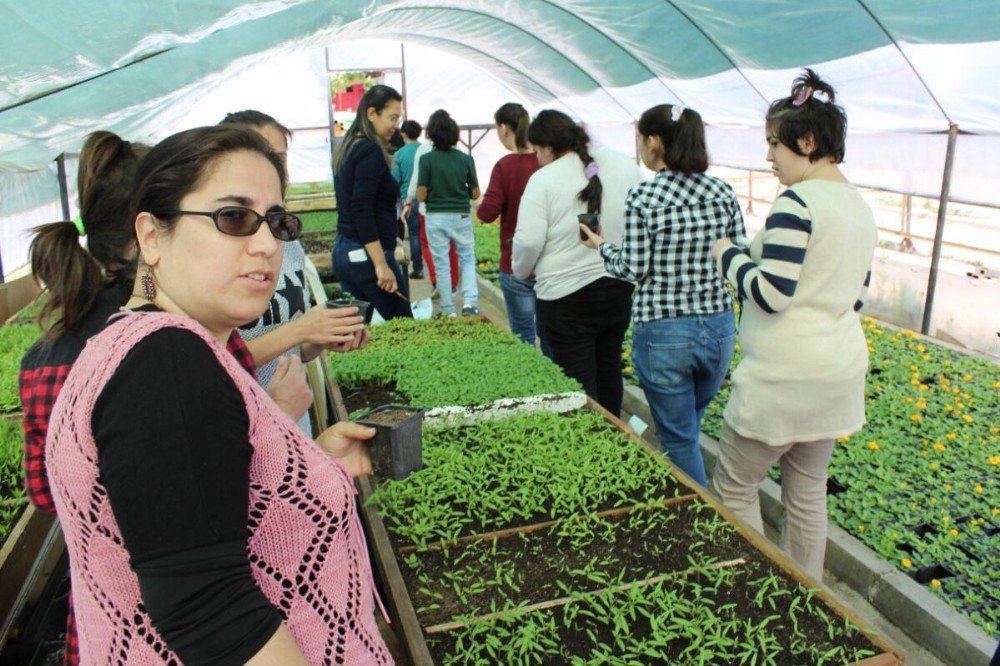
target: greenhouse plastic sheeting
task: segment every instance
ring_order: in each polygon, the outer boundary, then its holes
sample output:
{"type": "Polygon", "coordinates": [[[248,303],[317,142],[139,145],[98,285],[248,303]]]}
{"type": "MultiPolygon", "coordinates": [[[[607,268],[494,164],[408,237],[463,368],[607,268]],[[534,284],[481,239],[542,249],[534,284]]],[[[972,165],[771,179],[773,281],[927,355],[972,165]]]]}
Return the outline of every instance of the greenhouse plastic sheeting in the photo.
{"type": "MultiPolygon", "coordinates": [[[[1000,189],[979,184],[995,182],[1000,173],[994,154],[1000,132],[1000,3],[995,0],[633,0],[408,0],[398,1],[290,0],[187,2],[172,0],[85,3],[63,0],[0,0],[0,194],[20,193],[0,200],[0,225],[25,226],[24,215],[51,205],[51,162],[59,153],[77,151],[88,131],[110,129],[130,139],[152,141],[192,123],[215,122],[219,110],[258,107],[297,127],[327,125],[323,68],[291,71],[285,78],[313,91],[324,107],[304,103],[279,85],[263,81],[250,94],[232,85],[300,53],[314,60],[328,46],[349,68],[371,59],[370,39],[392,40],[438,55],[434,71],[420,72],[420,58],[407,59],[408,107],[424,119],[431,99],[445,99],[447,108],[468,107],[458,119],[464,123],[490,123],[495,99],[519,99],[531,108],[560,107],[593,127],[627,127],[651,104],[676,101],[698,109],[710,126],[713,156],[732,165],[763,166],[759,135],[768,101],[787,94],[791,80],[803,66],[814,66],[835,85],[852,127],[848,164],[866,183],[933,194],[940,185],[944,138],[951,122],[975,137],[960,136],[953,191],[966,199],[1000,203],[1000,189]],[[311,117],[300,120],[295,114],[306,107],[311,117]]],[[[392,46],[379,55],[394,58],[392,46]]]]}

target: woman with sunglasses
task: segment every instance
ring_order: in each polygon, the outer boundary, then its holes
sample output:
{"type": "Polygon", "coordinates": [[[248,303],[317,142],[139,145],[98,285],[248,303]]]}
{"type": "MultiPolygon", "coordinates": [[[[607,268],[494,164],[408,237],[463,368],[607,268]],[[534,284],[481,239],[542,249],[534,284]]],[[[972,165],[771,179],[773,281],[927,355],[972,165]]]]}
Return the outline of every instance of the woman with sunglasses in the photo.
{"type": "Polygon", "coordinates": [[[51,485],[71,559],[82,660],[88,663],[392,663],[374,622],[374,588],[354,498],[352,475],[371,473],[363,442],[375,431],[346,422],[312,440],[306,437],[223,348],[237,326],[260,315],[271,297],[282,258],[282,242],[298,238],[301,222],[283,209],[284,170],[280,160],[258,134],[244,128],[216,126],[174,134],[153,148],[139,166],[132,204],[141,266],[136,290],[125,311],[88,344],[71,371],[53,412],[47,446],[51,485]]]}
{"type": "MultiPolygon", "coordinates": [[[[306,254],[299,240],[284,241],[283,259],[274,294],[261,317],[240,326],[239,331],[251,352],[257,367],[258,380],[262,386],[290,407],[289,413],[307,435],[313,435],[308,410],[314,400],[306,380],[303,365],[317,357],[325,350],[344,352],[363,347],[367,342],[369,334],[363,327],[363,318],[356,316],[357,308],[330,309],[325,307],[311,307],[305,274],[306,254]]],[[[219,124],[239,124],[254,130],[263,137],[285,165],[287,178],[287,152],[291,131],[271,116],[259,111],[249,109],[228,114],[219,124]]]]}
{"type": "Polygon", "coordinates": [[[401,188],[390,172],[392,160],[387,147],[401,116],[401,97],[397,91],[386,85],[375,85],[364,93],[359,103],[355,119],[336,149],[333,158],[334,183],[338,204],[338,220],[337,237],[332,254],[333,267],[343,287],[354,297],[371,303],[383,318],[412,317],[407,284],[394,255],[397,240],[396,205],[401,188]]]}

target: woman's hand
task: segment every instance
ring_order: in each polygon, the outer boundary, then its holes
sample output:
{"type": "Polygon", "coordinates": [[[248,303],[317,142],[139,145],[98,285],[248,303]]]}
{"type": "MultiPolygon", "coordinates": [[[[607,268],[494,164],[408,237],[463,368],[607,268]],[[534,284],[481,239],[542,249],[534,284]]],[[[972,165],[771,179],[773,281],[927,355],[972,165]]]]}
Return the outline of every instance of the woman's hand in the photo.
{"type": "Polygon", "coordinates": [[[591,231],[587,225],[581,223],[579,226],[581,230],[586,236],[586,240],[581,239],[581,243],[590,248],[594,249],[598,249],[601,244],[605,242],[605,240],[598,230],[598,232],[591,231]]]}
{"type": "Polygon", "coordinates": [[[301,345],[310,345],[330,349],[334,349],[345,344],[351,345],[355,342],[364,326],[364,318],[357,315],[358,308],[354,307],[333,309],[322,306],[309,309],[303,316],[287,325],[294,327],[297,343],[301,345]]]}
{"type": "Polygon", "coordinates": [[[313,394],[306,381],[302,361],[294,354],[290,359],[284,356],[278,358],[275,374],[268,388],[268,393],[281,410],[293,420],[298,421],[306,412],[313,403],[313,394]]]}
{"type": "Polygon", "coordinates": [[[387,263],[383,262],[375,262],[375,269],[377,282],[377,286],[381,289],[390,293],[396,292],[398,287],[395,275],[387,263]]]}
{"type": "Polygon", "coordinates": [[[371,334],[368,328],[363,328],[359,335],[355,336],[354,340],[349,343],[344,343],[340,345],[327,348],[330,351],[342,353],[358,349],[362,349],[367,345],[371,338],[371,334]]]}
{"type": "Polygon", "coordinates": [[[716,240],[712,247],[711,253],[713,260],[717,261],[728,248],[734,246],[734,245],[730,239],[725,237],[716,240]]]}
{"type": "Polygon", "coordinates": [[[408,202],[402,206],[402,208],[399,219],[403,222],[406,223],[411,213],[412,209],[412,205],[408,202]]]}
{"type": "Polygon", "coordinates": [[[316,441],[322,450],[339,461],[353,477],[368,475],[372,473],[371,463],[365,441],[372,439],[377,431],[373,428],[347,421],[342,421],[335,424],[316,437],[316,441]]]}

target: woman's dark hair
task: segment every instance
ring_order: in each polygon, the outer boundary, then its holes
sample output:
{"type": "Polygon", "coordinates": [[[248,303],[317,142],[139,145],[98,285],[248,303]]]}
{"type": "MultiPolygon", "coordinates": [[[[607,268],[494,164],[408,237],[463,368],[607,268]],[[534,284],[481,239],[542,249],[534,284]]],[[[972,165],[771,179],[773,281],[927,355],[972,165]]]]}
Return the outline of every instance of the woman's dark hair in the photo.
{"type": "Polygon", "coordinates": [[[257,128],[262,128],[268,126],[273,126],[285,137],[286,142],[290,142],[292,137],[292,133],[288,128],[266,113],[251,109],[228,113],[219,124],[221,125],[230,124],[242,124],[257,128]]]}
{"type": "Polygon", "coordinates": [[[445,110],[439,109],[430,115],[426,129],[426,133],[428,138],[436,149],[443,150],[448,150],[456,145],[459,139],[459,128],[457,124],[445,110]]]}
{"type": "Polygon", "coordinates": [[[832,86],[825,82],[811,69],[807,68],[804,73],[794,80],[790,96],[774,101],[768,109],[766,120],[768,126],[781,143],[800,156],[806,156],[799,146],[799,140],[811,136],[815,145],[814,151],[808,155],[811,162],[828,157],[835,163],[840,163],[844,160],[847,128],[847,118],[844,109],[835,103],[835,92],[832,86]],[[826,102],[816,98],[815,93],[826,95],[826,102]]]}
{"type": "Polygon", "coordinates": [[[677,121],[672,120],[678,109],[675,105],[661,104],[646,110],[638,121],[638,132],[645,137],[658,136],[661,142],[663,151],[662,158],[669,169],[687,176],[697,173],[704,173],[708,168],[709,159],[706,147],[703,121],[698,113],[692,109],[681,107],[677,121]]]}
{"type": "Polygon", "coordinates": [[[38,322],[46,331],[46,339],[54,340],[77,330],[93,306],[98,295],[106,284],[115,284],[120,288],[121,304],[125,303],[132,289],[135,274],[131,268],[135,237],[129,205],[139,162],[149,149],[146,145],[129,143],[110,131],[97,131],[87,137],[80,154],[77,178],[81,220],[86,233],[88,252],[80,244],[80,233],[73,222],[55,222],[34,228],[29,253],[31,268],[36,280],[48,290],[49,296],[38,316],[38,322]]]}
{"type": "MultiPolygon", "coordinates": [[[[239,124],[254,128],[259,130],[269,126],[278,130],[284,137],[286,146],[291,143],[292,133],[288,128],[266,113],[251,109],[228,113],[218,125],[226,125],[239,124]]],[[[278,153],[284,164],[287,173],[287,155],[284,153],[278,153]]]]}
{"type": "Polygon", "coordinates": [[[511,128],[514,133],[515,141],[515,146],[519,149],[527,148],[527,140],[528,128],[530,121],[529,115],[522,105],[517,103],[505,103],[494,113],[494,120],[497,125],[505,125],[511,128]]]}
{"type": "Polygon", "coordinates": [[[182,199],[197,188],[209,174],[217,161],[233,152],[250,151],[259,153],[273,165],[278,174],[283,193],[287,182],[282,162],[263,137],[255,131],[240,125],[231,124],[190,129],[170,136],[152,148],[140,164],[135,179],[135,188],[131,203],[132,221],[141,211],[154,214],[163,228],[171,231],[180,217],[165,214],[180,209],[182,199]]]}
{"type": "Polygon", "coordinates": [[[380,84],[372,87],[365,92],[360,100],[354,121],[346,132],[334,153],[333,160],[333,170],[334,174],[338,173],[343,162],[361,139],[367,138],[374,142],[381,147],[387,165],[391,165],[392,161],[386,143],[375,131],[367,115],[368,108],[372,108],[379,114],[392,101],[402,101],[402,96],[392,87],[380,84]]]}
{"type": "Polygon", "coordinates": [[[423,128],[420,123],[414,120],[406,120],[401,125],[400,130],[406,137],[413,141],[417,140],[423,130],[423,128]]]}
{"type": "MultiPolygon", "coordinates": [[[[575,152],[586,167],[595,161],[589,153],[589,136],[585,130],[564,113],[554,110],[548,109],[540,112],[528,127],[528,140],[531,144],[550,148],[556,156],[560,156],[569,151],[575,152]]],[[[578,195],[578,199],[587,205],[587,213],[600,213],[603,188],[599,175],[595,173],[589,180],[588,184],[578,195]]]]}

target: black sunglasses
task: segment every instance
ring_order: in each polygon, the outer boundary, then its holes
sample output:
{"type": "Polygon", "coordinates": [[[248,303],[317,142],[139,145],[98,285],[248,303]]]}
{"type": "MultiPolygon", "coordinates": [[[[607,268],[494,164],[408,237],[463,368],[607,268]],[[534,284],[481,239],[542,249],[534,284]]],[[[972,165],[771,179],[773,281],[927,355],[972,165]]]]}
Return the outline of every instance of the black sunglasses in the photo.
{"type": "Polygon", "coordinates": [[[240,237],[250,236],[256,233],[262,223],[266,221],[273,236],[277,239],[284,241],[293,241],[300,238],[302,230],[302,222],[296,215],[283,211],[270,212],[263,216],[251,209],[238,206],[225,206],[212,212],[179,210],[165,211],[160,217],[180,215],[200,215],[210,217],[213,221],[216,228],[223,234],[240,237]]]}

